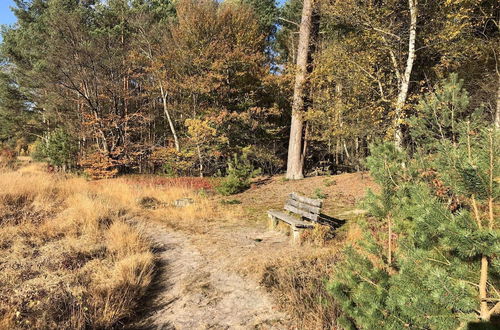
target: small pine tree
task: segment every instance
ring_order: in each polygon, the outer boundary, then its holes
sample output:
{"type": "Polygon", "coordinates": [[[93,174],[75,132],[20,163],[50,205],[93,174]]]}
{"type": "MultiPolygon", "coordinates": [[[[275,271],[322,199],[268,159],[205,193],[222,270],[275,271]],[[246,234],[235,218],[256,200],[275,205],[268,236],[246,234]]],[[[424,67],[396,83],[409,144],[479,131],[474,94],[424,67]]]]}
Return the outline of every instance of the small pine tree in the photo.
{"type": "Polygon", "coordinates": [[[244,191],[250,187],[250,179],[260,173],[260,169],[255,169],[248,159],[245,153],[239,158],[237,154],[234,154],[233,158],[229,160],[228,165],[227,175],[216,190],[223,195],[230,195],[238,193],[244,191]]]}
{"type": "MultiPolygon", "coordinates": [[[[387,145],[372,146],[372,154],[367,163],[374,178],[383,187],[380,194],[371,193],[366,202],[371,213],[378,218],[384,219],[389,214],[394,223],[393,261],[388,260],[381,251],[390,250],[391,240],[384,235],[369,235],[362,244],[347,249],[345,259],[330,284],[331,292],[341,304],[344,314],[343,322],[348,326],[366,329],[375,328],[396,328],[455,329],[476,321],[489,321],[493,314],[499,314],[500,296],[496,288],[500,287],[500,269],[497,255],[500,250],[500,233],[495,212],[500,191],[498,179],[500,172],[498,165],[498,131],[481,119],[481,112],[467,110],[468,99],[456,77],[452,76],[437,88],[435,92],[425,97],[420,116],[412,118],[414,137],[420,148],[412,157],[405,160],[387,145]]],[[[374,223],[374,233],[383,234],[386,229],[386,221],[374,223]]]]}
{"type": "Polygon", "coordinates": [[[65,168],[73,166],[75,164],[78,151],[78,146],[74,138],[63,129],[59,128],[50,133],[45,141],[38,141],[35,148],[33,156],[35,159],[47,161],[52,165],[65,168]]]}

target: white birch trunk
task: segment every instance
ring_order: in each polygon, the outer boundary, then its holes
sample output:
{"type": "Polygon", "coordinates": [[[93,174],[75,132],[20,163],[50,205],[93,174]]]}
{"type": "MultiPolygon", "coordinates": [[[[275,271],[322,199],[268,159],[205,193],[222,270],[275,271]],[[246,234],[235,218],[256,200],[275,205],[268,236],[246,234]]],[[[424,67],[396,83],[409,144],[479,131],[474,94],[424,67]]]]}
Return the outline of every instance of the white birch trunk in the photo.
{"type": "Polygon", "coordinates": [[[402,150],[403,146],[403,133],[401,123],[403,113],[403,109],[407,99],[411,74],[412,73],[414,61],[416,56],[415,51],[417,21],[418,11],[417,13],[418,0],[408,0],[410,12],[410,32],[408,46],[408,55],[404,74],[401,78],[400,86],[395,109],[395,130],[394,141],[397,148],[402,150]]]}
{"type": "Polygon", "coordinates": [[[168,112],[167,98],[162,85],[160,82],[160,91],[162,96],[162,100],[164,112],[168,122],[171,132],[173,136],[176,150],[178,153],[180,150],[180,146],[175,128],[175,127],[171,118],[169,111],[168,112]]]}

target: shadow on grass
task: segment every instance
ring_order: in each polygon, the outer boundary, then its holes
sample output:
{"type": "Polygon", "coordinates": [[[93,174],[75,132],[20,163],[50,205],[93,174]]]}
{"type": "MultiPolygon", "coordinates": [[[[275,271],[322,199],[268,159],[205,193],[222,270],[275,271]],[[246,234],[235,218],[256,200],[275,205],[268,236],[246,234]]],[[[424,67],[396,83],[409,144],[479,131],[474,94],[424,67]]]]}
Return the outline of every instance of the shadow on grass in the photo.
{"type": "Polygon", "coordinates": [[[318,223],[329,226],[334,230],[339,228],[344,225],[347,221],[346,220],[333,217],[324,214],[320,214],[320,216],[318,220],[318,223]]]}
{"type": "MultiPolygon", "coordinates": [[[[159,325],[153,323],[153,316],[157,313],[163,310],[168,306],[177,300],[177,298],[167,301],[158,301],[161,294],[171,289],[174,284],[164,280],[169,271],[169,264],[162,258],[158,258],[156,262],[156,269],[153,280],[147,291],[138,304],[139,307],[132,319],[124,320],[124,329],[137,330],[154,330],[158,329],[165,330],[173,330],[176,328],[169,322],[159,325]]],[[[153,247],[153,253],[156,255],[161,254],[173,248],[163,245],[157,245],[153,247]]]]}

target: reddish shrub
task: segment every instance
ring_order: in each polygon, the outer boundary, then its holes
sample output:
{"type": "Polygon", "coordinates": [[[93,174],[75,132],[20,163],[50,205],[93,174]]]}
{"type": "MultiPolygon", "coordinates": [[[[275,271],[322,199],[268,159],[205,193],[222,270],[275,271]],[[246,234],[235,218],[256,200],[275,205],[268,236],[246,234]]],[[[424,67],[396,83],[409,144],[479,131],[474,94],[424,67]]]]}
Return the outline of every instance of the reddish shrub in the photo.
{"type": "Polygon", "coordinates": [[[209,178],[191,177],[179,177],[175,178],[155,177],[139,177],[137,178],[127,178],[126,181],[128,183],[147,186],[175,187],[185,188],[197,190],[214,190],[214,179],[209,178]]]}
{"type": "Polygon", "coordinates": [[[15,151],[9,148],[4,148],[0,150],[0,168],[1,166],[12,167],[15,163],[16,159],[16,155],[15,151]]]}

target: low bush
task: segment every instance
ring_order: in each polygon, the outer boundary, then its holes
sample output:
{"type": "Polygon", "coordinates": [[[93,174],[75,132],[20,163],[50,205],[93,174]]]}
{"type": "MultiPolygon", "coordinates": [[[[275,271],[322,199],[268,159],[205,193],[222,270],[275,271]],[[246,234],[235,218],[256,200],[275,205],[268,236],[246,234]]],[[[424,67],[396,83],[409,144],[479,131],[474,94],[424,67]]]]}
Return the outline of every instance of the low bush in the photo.
{"type": "Polygon", "coordinates": [[[235,154],[233,158],[228,162],[228,166],[227,175],[221,183],[217,189],[217,191],[223,195],[230,195],[239,193],[249,188],[250,186],[250,179],[260,173],[260,170],[254,168],[252,164],[248,160],[246,154],[245,154],[240,158],[235,154]]]}
{"type": "Polygon", "coordinates": [[[92,179],[103,179],[115,177],[118,173],[118,162],[114,160],[107,155],[100,152],[95,152],[81,157],[79,161],[79,165],[84,169],[84,174],[92,179]]]}
{"type": "Polygon", "coordinates": [[[339,311],[334,300],[327,290],[327,280],[334,270],[337,259],[334,252],[325,249],[325,253],[316,253],[312,255],[307,255],[298,252],[291,257],[283,257],[270,263],[266,266],[262,276],[261,284],[274,295],[281,309],[288,312],[292,317],[296,329],[337,329],[336,319],[339,315],[339,311]]]}
{"type": "Polygon", "coordinates": [[[78,151],[78,145],[76,140],[63,129],[56,129],[48,135],[45,140],[38,140],[35,144],[34,150],[32,156],[37,160],[45,161],[54,166],[65,168],[75,165],[78,151]]]}
{"type": "Polygon", "coordinates": [[[9,148],[2,148],[4,149],[0,149],[0,168],[13,168],[15,164],[16,160],[16,156],[15,151],[9,148]]]}

